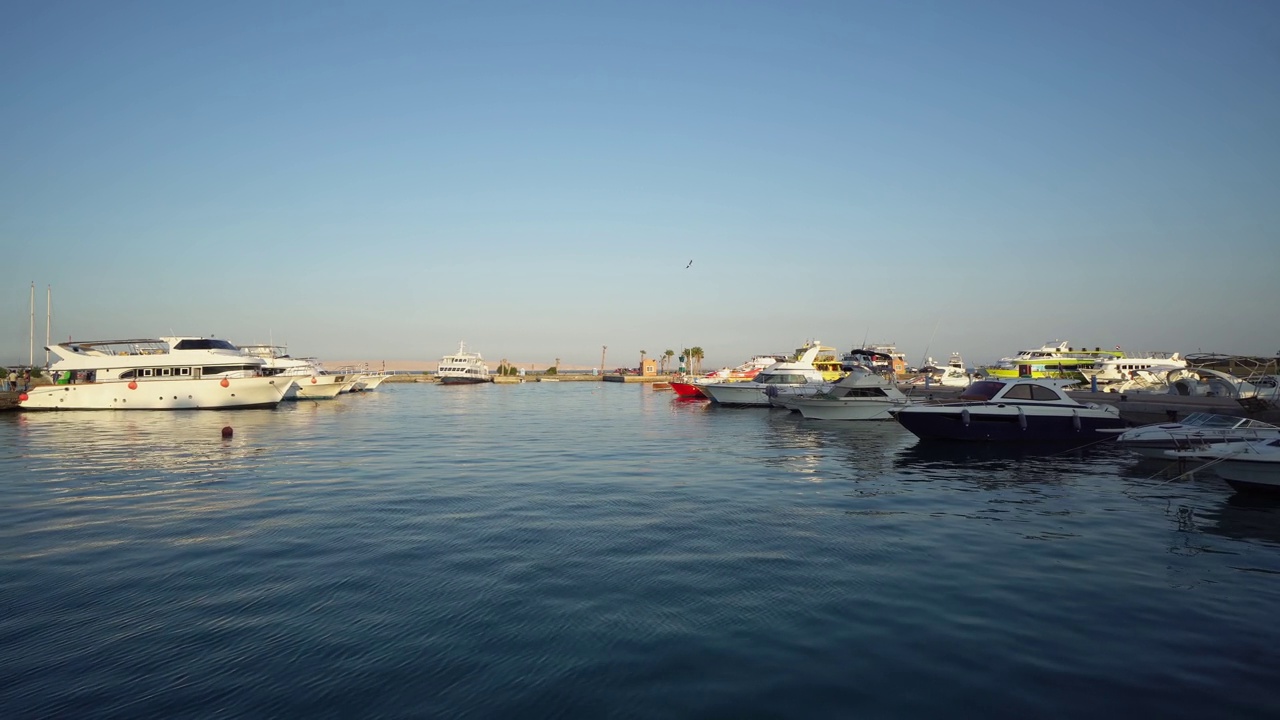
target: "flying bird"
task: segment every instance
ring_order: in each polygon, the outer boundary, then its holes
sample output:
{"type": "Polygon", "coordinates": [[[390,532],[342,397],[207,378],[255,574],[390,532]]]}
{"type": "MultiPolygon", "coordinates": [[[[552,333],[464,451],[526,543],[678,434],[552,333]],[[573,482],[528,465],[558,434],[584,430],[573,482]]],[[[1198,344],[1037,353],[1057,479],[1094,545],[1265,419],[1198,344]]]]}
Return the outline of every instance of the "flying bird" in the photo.
{"type": "Polygon", "coordinates": [[[686,270],[687,269],[692,265],[693,260],[691,259],[686,266],[686,270]]]}

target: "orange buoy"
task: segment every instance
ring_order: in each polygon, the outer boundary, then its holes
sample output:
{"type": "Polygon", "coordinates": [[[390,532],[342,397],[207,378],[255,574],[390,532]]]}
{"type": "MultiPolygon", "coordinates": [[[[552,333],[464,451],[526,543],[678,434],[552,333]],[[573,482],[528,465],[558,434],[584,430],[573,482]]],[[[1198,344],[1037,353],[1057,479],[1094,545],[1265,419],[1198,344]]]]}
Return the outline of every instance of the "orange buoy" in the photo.
{"type": "Polygon", "coordinates": [[[28,394],[24,392],[20,394],[18,398],[20,402],[24,402],[28,400],[29,398],[28,394]]]}
{"type": "Polygon", "coordinates": [[[311,383],[314,384],[318,383],[317,382],[317,379],[314,377],[311,378],[311,383]]]}
{"type": "Polygon", "coordinates": [[[227,378],[223,378],[220,383],[221,386],[225,388],[230,386],[229,385],[229,381],[227,378]]]}
{"type": "Polygon", "coordinates": [[[132,390],[136,390],[138,388],[138,384],[136,382],[131,380],[129,384],[127,385],[128,389],[132,390]]]}
{"type": "Polygon", "coordinates": [[[221,430],[221,437],[225,439],[233,437],[233,430],[231,426],[224,426],[221,430]]]}

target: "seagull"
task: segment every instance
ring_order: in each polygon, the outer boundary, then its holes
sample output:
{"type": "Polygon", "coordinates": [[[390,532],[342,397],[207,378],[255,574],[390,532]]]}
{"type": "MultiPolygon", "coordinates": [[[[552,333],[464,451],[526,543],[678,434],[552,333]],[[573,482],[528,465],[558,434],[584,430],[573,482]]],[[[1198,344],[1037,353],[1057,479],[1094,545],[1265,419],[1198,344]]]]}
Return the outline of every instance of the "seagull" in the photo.
{"type": "Polygon", "coordinates": [[[686,270],[687,269],[690,267],[691,267],[693,260],[691,259],[686,266],[686,270]]]}

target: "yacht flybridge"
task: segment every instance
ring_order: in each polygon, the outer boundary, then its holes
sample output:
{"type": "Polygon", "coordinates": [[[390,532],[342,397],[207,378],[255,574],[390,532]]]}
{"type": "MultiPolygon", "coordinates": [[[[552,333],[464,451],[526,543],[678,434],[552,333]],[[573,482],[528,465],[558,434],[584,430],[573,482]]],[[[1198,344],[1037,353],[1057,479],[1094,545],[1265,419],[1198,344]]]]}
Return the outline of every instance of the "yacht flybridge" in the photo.
{"type": "Polygon", "coordinates": [[[50,345],[47,349],[59,358],[49,366],[54,385],[34,387],[19,397],[19,407],[26,409],[175,409],[272,407],[279,403],[293,383],[292,379],[263,376],[264,360],[245,355],[233,344],[222,339],[195,337],[161,337],[154,339],[137,339],[94,341],[71,341],[50,345]]]}

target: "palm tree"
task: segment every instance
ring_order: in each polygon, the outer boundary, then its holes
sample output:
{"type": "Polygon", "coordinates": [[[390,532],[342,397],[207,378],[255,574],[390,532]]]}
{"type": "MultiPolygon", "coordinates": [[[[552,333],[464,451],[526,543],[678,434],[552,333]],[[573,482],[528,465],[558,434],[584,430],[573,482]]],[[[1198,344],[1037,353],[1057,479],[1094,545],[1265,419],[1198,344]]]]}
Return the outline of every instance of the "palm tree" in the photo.
{"type": "Polygon", "coordinates": [[[640,352],[641,357],[641,361],[639,369],[642,375],[644,371],[644,363],[645,357],[648,352],[642,349],[640,352]]]}
{"type": "Polygon", "coordinates": [[[666,349],[663,354],[663,360],[664,374],[669,365],[671,360],[675,354],[674,350],[670,349],[666,349]]]}
{"type": "Polygon", "coordinates": [[[696,368],[695,372],[701,373],[701,361],[704,357],[704,350],[700,347],[696,346],[690,349],[690,356],[696,363],[696,368]]]}
{"type": "Polygon", "coordinates": [[[688,347],[681,350],[681,361],[687,371],[691,373],[693,372],[691,358],[691,351],[688,347]]]}

